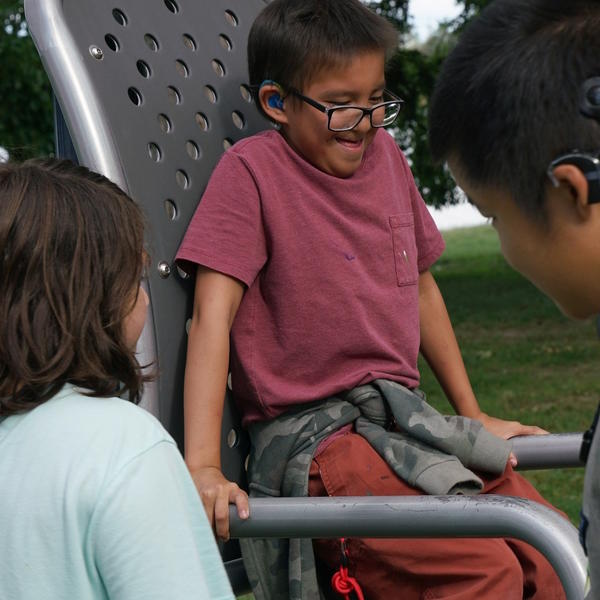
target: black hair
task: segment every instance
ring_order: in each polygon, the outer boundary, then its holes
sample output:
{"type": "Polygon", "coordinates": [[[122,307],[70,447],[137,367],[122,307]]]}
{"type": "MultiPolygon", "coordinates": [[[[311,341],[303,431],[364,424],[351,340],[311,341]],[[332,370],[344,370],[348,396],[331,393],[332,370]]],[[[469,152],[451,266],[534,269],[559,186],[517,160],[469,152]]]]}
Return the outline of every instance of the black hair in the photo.
{"type": "Polygon", "coordinates": [[[261,11],[253,24],[248,38],[248,59],[249,81],[253,90],[257,90],[264,80],[274,80],[285,90],[293,87],[301,90],[308,79],[324,67],[344,63],[360,51],[381,50],[386,56],[398,47],[398,33],[390,23],[366,7],[358,0],[274,0],[261,11]]]}
{"type": "Polygon", "coordinates": [[[600,150],[600,125],[580,113],[581,88],[586,79],[600,75],[600,3],[596,0],[494,0],[467,28],[443,65],[429,106],[429,140],[433,158],[440,162],[450,158],[457,163],[464,177],[473,185],[492,187],[508,192],[517,204],[529,215],[544,220],[545,187],[550,184],[546,174],[549,163],[559,155],[574,149],[591,152],[600,150]]]}

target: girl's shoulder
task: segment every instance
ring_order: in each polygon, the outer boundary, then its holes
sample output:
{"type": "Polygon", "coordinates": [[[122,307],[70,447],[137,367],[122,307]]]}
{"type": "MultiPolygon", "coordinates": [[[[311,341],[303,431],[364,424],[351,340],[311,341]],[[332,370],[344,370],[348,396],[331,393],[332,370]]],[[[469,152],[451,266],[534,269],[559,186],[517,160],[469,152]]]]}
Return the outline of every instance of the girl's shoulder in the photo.
{"type": "Polygon", "coordinates": [[[102,398],[88,396],[85,390],[67,384],[56,396],[24,415],[18,415],[20,421],[18,428],[28,432],[28,437],[35,432],[35,438],[44,438],[48,444],[68,442],[74,452],[92,447],[97,455],[110,454],[117,448],[124,457],[140,453],[161,442],[175,444],[172,438],[156,418],[145,410],[128,401],[118,397],[102,398]]]}

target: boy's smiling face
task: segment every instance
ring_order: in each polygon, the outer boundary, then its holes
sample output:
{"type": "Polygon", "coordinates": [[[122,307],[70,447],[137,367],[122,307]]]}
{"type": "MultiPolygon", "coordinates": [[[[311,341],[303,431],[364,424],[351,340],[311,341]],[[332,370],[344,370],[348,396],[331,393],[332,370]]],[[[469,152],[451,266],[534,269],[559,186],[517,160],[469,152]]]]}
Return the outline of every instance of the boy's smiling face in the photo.
{"type": "MultiPolygon", "coordinates": [[[[366,149],[372,141],[376,133],[367,115],[352,131],[332,132],[327,128],[327,115],[290,95],[285,100],[285,107],[281,124],[282,132],[288,142],[296,151],[317,168],[333,176],[344,178],[351,176],[360,166],[366,149]]],[[[385,84],[384,67],[384,53],[379,51],[368,51],[355,55],[346,62],[336,67],[324,67],[301,89],[301,93],[327,106],[349,104],[367,108],[382,102],[385,84]]]]}
{"type": "Polygon", "coordinates": [[[457,183],[465,192],[469,200],[485,217],[489,218],[499,237],[502,252],[508,263],[553,300],[565,315],[579,320],[600,313],[600,211],[584,202],[579,203],[575,190],[562,180],[560,188],[548,187],[546,202],[547,221],[537,221],[523,211],[508,193],[491,187],[475,186],[462,174],[459,163],[449,159],[448,164],[457,183]]]}

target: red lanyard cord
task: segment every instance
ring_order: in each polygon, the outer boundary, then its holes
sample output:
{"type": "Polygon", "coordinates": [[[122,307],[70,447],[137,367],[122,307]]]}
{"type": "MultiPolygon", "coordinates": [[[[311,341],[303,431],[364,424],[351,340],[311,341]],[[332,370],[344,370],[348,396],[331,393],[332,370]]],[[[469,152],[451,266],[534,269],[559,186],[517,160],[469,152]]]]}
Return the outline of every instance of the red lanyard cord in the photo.
{"type": "Polygon", "coordinates": [[[348,575],[348,555],[345,538],[340,538],[341,550],[341,564],[339,570],[333,575],[331,583],[333,590],[340,595],[344,596],[345,600],[351,600],[350,595],[353,591],[359,600],[364,600],[364,596],[360,587],[356,579],[348,575]]]}

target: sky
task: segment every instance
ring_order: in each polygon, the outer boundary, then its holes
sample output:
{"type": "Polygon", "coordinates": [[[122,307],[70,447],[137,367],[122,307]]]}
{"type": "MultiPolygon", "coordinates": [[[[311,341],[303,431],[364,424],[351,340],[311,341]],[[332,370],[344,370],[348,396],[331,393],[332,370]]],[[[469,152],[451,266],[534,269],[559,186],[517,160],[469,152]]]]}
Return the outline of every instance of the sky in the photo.
{"type": "MultiPolygon", "coordinates": [[[[436,29],[438,21],[450,19],[458,15],[461,9],[453,0],[410,0],[409,10],[413,18],[416,32],[419,39],[424,40],[436,29]]],[[[428,207],[438,227],[442,230],[483,224],[487,221],[471,206],[466,202],[439,210],[428,207]]]]}
{"type": "Polygon", "coordinates": [[[410,0],[409,6],[409,10],[413,17],[417,34],[420,39],[426,39],[437,27],[437,23],[442,20],[450,19],[456,16],[460,13],[461,7],[456,5],[455,0],[410,0]]]}

